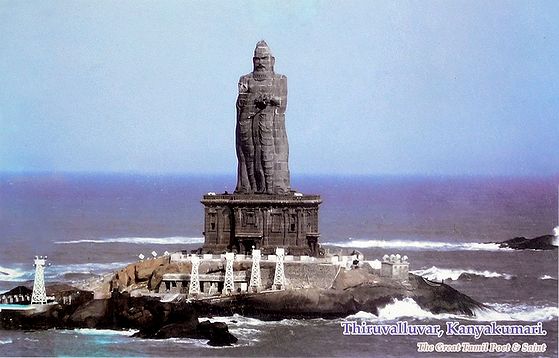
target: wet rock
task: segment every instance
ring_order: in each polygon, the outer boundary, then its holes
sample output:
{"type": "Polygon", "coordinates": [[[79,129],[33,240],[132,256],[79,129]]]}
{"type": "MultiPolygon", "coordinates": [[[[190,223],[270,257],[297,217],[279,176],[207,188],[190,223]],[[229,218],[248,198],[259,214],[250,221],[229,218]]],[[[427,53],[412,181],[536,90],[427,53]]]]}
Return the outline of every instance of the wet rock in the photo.
{"type": "Polygon", "coordinates": [[[528,239],[524,237],[518,237],[498,243],[502,248],[509,248],[517,250],[524,250],[528,249],[535,250],[557,250],[558,247],[554,245],[557,239],[554,235],[544,235],[532,239],[528,239]]]}
{"type": "Polygon", "coordinates": [[[102,299],[100,300],[92,300],[77,309],[70,317],[69,321],[70,325],[77,327],[97,328],[97,327],[101,326],[106,319],[108,311],[108,300],[102,299]]]}
{"type": "Polygon", "coordinates": [[[216,322],[204,321],[199,323],[197,327],[197,331],[205,338],[209,339],[208,344],[212,346],[229,346],[237,342],[239,340],[228,331],[228,327],[225,323],[221,322],[216,322]]]}

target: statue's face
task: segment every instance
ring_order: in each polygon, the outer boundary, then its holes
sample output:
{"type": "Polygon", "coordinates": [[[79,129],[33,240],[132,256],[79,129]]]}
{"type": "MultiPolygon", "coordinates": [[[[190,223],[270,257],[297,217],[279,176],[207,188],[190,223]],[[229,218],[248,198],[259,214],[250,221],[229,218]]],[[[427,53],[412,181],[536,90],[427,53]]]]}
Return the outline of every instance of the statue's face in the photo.
{"type": "Polygon", "coordinates": [[[253,61],[254,71],[259,72],[264,72],[271,71],[273,67],[273,57],[267,54],[255,54],[254,58],[253,56],[253,61]]]}

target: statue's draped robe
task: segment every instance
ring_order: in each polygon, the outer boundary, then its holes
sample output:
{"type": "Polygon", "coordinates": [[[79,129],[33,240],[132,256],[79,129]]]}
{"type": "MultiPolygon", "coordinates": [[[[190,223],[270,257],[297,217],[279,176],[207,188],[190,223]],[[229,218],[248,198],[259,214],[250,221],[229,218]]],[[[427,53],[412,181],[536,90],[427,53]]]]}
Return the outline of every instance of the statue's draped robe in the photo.
{"type": "Polygon", "coordinates": [[[285,126],[285,112],[287,104],[287,80],[286,76],[273,73],[257,80],[255,74],[251,73],[241,77],[239,81],[239,95],[237,101],[236,147],[238,160],[237,193],[254,193],[285,194],[290,191],[290,180],[288,164],[288,144],[285,126]],[[261,97],[272,98],[278,101],[277,105],[268,104],[264,109],[259,109],[254,102],[261,97]]]}

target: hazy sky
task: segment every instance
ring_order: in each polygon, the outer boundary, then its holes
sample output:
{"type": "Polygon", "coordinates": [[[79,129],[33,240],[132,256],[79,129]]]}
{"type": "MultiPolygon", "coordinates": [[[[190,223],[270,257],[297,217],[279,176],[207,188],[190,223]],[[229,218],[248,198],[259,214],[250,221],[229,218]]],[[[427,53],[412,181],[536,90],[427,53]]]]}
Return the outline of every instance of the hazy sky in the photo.
{"type": "Polygon", "coordinates": [[[234,137],[237,79],[251,70],[251,55],[257,40],[266,39],[276,58],[276,71],[288,76],[289,95],[286,119],[290,148],[291,173],[461,175],[549,175],[559,173],[559,1],[274,1],[220,2],[196,1],[4,1],[0,1],[0,171],[81,171],[167,173],[236,173],[234,137]]]}

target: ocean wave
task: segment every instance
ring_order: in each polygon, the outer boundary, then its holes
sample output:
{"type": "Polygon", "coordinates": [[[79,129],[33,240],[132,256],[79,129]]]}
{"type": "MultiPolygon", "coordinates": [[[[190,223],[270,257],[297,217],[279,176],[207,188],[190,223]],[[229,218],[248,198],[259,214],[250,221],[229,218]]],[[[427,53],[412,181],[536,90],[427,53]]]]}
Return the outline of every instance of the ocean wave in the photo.
{"type": "Polygon", "coordinates": [[[154,343],[158,344],[168,345],[168,342],[183,344],[193,346],[204,350],[213,349],[221,350],[222,349],[228,349],[233,347],[246,346],[250,344],[239,344],[239,342],[235,343],[230,346],[211,346],[207,344],[208,339],[181,338],[166,338],[168,339],[156,340],[151,340],[152,345],[154,343]]]}
{"type": "Polygon", "coordinates": [[[9,344],[13,343],[12,339],[10,338],[6,339],[0,339],[0,344],[9,344]]]}
{"type": "Polygon", "coordinates": [[[55,241],[54,244],[73,244],[92,243],[96,244],[117,243],[142,244],[173,245],[171,244],[194,244],[203,243],[205,239],[198,237],[183,237],[177,236],[175,237],[164,237],[160,238],[148,237],[127,237],[111,238],[91,239],[87,239],[64,241],[55,241]]]}
{"type": "Polygon", "coordinates": [[[483,321],[523,321],[527,322],[546,321],[554,319],[559,316],[559,308],[541,305],[537,306],[521,304],[519,305],[496,303],[485,303],[490,309],[480,309],[475,311],[476,319],[483,321]]]}
{"type": "Polygon", "coordinates": [[[456,243],[432,241],[406,240],[354,240],[350,238],[349,241],[339,242],[328,242],[321,244],[332,246],[352,248],[384,248],[397,249],[420,250],[456,251],[512,251],[512,249],[499,247],[499,244],[493,243],[482,243],[470,242],[456,243]]]}
{"type": "Polygon", "coordinates": [[[361,311],[353,315],[346,317],[345,320],[352,320],[371,321],[375,322],[382,321],[393,321],[403,318],[422,319],[435,319],[440,320],[457,319],[479,321],[483,322],[500,321],[521,321],[525,322],[546,321],[556,319],[559,315],[559,308],[550,306],[536,306],[520,304],[520,305],[492,303],[486,303],[488,308],[475,310],[474,316],[459,315],[453,314],[434,314],[429,311],[423,309],[411,298],[405,298],[401,300],[396,299],[378,310],[378,316],[368,312],[361,311]]]}
{"type": "Polygon", "coordinates": [[[84,335],[108,335],[127,336],[131,336],[140,331],[135,329],[123,330],[100,329],[80,328],[75,329],[63,331],[66,333],[76,333],[84,335]]]}
{"type": "Polygon", "coordinates": [[[68,274],[88,274],[92,275],[105,273],[114,271],[126,266],[131,262],[113,262],[111,263],[93,263],[71,264],[54,264],[45,269],[45,276],[49,277],[50,276],[61,277],[68,274]]]}
{"type": "Polygon", "coordinates": [[[292,326],[295,325],[304,324],[304,321],[295,319],[284,319],[277,321],[264,321],[259,319],[248,317],[242,316],[238,314],[235,314],[231,316],[219,316],[208,318],[210,317],[200,317],[199,320],[201,322],[206,320],[210,320],[212,322],[221,322],[225,323],[229,326],[234,327],[244,327],[248,326],[259,327],[259,326],[282,325],[292,326]]]}
{"type": "Polygon", "coordinates": [[[197,348],[220,348],[222,347],[217,347],[209,346],[207,343],[207,339],[182,338],[181,338],[167,338],[169,339],[157,340],[153,340],[153,341],[158,343],[159,344],[168,345],[168,342],[183,344],[191,345],[197,348]]]}
{"type": "Polygon", "coordinates": [[[431,268],[420,270],[411,271],[411,273],[421,276],[433,281],[452,280],[456,280],[460,279],[463,274],[471,275],[480,277],[491,278],[503,278],[508,280],[514,277],[513,275],[505,273],[501,273],[489,271],[488,270],[482,271],[470,269],[449,269],[439,268],[433,265],[431,268]]]}
{"type": "Polygon", "coordinates": [[[542,275],[544,276],[540,276],[539,279],[544,280],[557,280],[557,278],[555,277],[553,277],[549,275],[542,275]]]}
{"type": "MultiPolygon", "coordinates": [[[[91,276],[100,275],[114,271],[126,266],[129,262],[95,263],[69,264],[58,264],[55,262],[45,268],[45,278],[47,281],[56,280],[66,281],[79,280],[91,276]]],[[[34,271],[31,266],[29,270],[16,268],[10,268],[0,267],[0,281],[11,282],[21,282],[32,281],[34,278],[34,271]]]]}
{"type": "Polygon", "coordinates": [[[401,300],[397,299],[392,300],[392,302],[383,307],[378,309],[378,315],[363,311],[361,311],[353,315],[348,316],[345,320],[363,320],[377,322],[397,320],[403,318],[410,318],[423,320],[424,319],[446,319],[456,317],[456,315],[448,314],[434,314],[429,311],[423,309],[411,298],[408,297],[401,300]]]}
{"type": "Polygon", "coordinates": [[[8,268],[0,266],[0,281],[25,281],[33,277],[33,272],[31,271],[27,271],[16,268],[8,268]]]}

